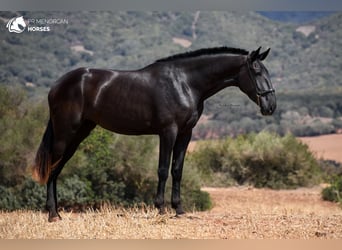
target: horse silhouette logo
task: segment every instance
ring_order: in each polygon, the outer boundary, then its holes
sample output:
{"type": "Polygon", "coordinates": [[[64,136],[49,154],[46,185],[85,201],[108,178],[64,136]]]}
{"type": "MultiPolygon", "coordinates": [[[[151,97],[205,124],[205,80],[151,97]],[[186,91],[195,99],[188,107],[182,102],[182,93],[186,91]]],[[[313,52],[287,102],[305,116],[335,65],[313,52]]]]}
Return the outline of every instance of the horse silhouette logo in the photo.
{"type": "Polygon", "coordinates": [[[26,24],[24,19],[23,16],[19,16],[21,17],[15,17],[9,20],[6,26],[6,27],[9,31],[10,32],[18,33],[22,33],[25,29],[27,25],[26,24]]]}

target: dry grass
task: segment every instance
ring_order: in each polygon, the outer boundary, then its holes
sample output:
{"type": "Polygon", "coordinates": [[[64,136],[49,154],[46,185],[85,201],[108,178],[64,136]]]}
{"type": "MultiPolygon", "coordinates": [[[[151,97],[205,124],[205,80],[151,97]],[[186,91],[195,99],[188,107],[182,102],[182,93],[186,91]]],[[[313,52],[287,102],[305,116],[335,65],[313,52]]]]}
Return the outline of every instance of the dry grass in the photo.
{"type": "Polygon", "coordinates": [[[29,239],[33,238],[46,239],[71,239],[101,239],[176,239],[180,238],[203,239],[310,239],[318,238],[329,239],[342,239],[342,210],[335,204],[320,200],[320,188],[308,189],[302,189],[291,191],[277,191],[248,188],[244,188],[230,188],[226,189],[210,188],[206,189],[211,195],[215,203],[214,208],[208,212],[198,212],[190,213],[177,219],[171,211],[161,217],[155,209],[148,207],[144,209],[131,209],[127,210],[111,208],[107,208],[100,212],[92,211],[85,213],[73,213],[61,212],[63,220],[56,223],[48,223],[46,214],[40,212],[20,211],[10,213],[0,212],[0,238],[29,239]]]}

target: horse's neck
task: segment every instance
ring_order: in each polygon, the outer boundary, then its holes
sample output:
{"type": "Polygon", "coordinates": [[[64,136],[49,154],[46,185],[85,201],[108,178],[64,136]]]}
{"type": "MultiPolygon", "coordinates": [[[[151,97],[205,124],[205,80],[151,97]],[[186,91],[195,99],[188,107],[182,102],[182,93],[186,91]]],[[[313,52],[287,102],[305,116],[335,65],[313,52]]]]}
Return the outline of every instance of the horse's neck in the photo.
{"type": "Polygon", "coordinates": [[[207,58],[199,59],[200,61],[198,62],[199,68],[196,67],[196,63],[194,60],[190,68],[192,69],[191,76],[191,85],[194,90],[198,93],[199,99],[203,101],[223,89],[230,86],[237,86],[237,79],[239,72],[240,68],[244,61],[244,56],[236,55],[227,55],[225,56],[215,56],[207,58]]]}

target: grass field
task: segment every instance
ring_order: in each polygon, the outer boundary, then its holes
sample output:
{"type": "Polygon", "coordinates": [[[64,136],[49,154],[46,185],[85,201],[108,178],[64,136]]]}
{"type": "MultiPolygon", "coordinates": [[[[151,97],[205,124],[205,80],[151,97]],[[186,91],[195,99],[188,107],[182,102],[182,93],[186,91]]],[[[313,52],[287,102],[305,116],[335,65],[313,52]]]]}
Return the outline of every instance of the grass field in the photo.
{"type": "Polygon", "coordinates": [[[170,211],[164,215],[158,215],[157,210],[149,207],[126,210],[111,208],[107,208],[100,212],[90,211],[83,213],[75,213],[61,212],[63,220],[56,223],[47,223],[47,214],[39,212],[25,211],[10,212],[0,212],[0,238],[23,239],[178,239],[182,238],[199,239],[327,239],[342,239],[342,210],[337,204],[322,201],[320,197],[320,187],[287,191],[283,190],[277,191],[244,187],[237,187],[233,188],[206,188],[215,202],[212,210],[207,212],[194,212],[178,218],[170,211]]]}

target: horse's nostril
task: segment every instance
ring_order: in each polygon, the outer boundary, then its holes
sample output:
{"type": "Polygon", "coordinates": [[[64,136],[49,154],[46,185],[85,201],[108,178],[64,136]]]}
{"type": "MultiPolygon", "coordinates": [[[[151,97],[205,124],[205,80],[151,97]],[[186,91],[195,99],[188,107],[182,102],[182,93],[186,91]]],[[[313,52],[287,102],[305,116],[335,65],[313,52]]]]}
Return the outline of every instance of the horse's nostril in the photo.
{"type": "Polygon", "coordinates": [[[272,114],[274,111],[274,107],[270,107],[269,110],[269,114],[272,114]]]}

